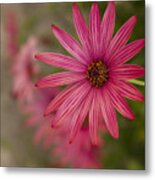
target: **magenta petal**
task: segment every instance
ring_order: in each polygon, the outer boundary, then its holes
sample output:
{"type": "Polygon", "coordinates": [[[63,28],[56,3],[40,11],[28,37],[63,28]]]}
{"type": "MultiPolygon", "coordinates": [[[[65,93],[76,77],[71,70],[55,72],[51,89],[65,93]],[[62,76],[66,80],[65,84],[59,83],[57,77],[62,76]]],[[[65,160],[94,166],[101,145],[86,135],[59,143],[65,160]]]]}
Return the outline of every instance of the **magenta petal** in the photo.
{"type": "Polygon", "coordinates": [[[93,97],[92,100],[93,98],[92,102],[89,112],[89,131],[91,139],[93,144],[97,145],[98,143],[98,135],[99,119],[100,113],[99,109],[100,107],[98,101],[99,103],[98,96],[98,89],[96,92],[94,89],[94,92],[92,96],[93,97]]]}
{"type": "Polygon", "coordinates": [[[47,87],[53,87],[65,85],[73,83],[79,81],[83,79],[85,79],[85,75],[81,73],[69,72],[60,72],[62,73],[58,73],[50,75],[44,77],[39,81],[36,83],[37,88],[38,87],[44,88],[47,87]]]}
{"type": "Polygon", "coordinates": [[[31,117],[28,119],[27,119],[26,123],[25,123],[27,127],[31,127],[35,126],[38,122],[39,117],[37,116],[33,116],[31,117]]]}
{"type": "Polygon", "coordinates": [[[112,104],[118,111],[120,113],[124,116],[130,119],[134,119],[135,118],[133,113],[132,112],[130,108],[124,99],[120,94],[120,92],[116,90],[115,86],[113,86],[113,85],[109,83],[107,94],[107,96],[109,96],[111,100],[112,104]]]}
{"type": "Polygon", "coordinates": [[[85,70],[85,66],[79,62],[72,58],[71,57],[56,53],[45,52],[43,53],[37,54],[36,53],[35,58],[47,64],[68,70],[79,72],[81,72],[85,70]]]}
{"type": "Polygon", "coordinates": [[[144,99],[144,96],[143,95],[135,86],[130,83],[122,81],[118,81],[113,84],[115,84],[117,89],[119,90],[121,95],[128,98],[132,100],[141,101],[145,100],[144,99]]]}
{"type": "Polygon", "coordinates": [[[117,53],[120,49],[124,47],[124,46],[128,41],[130,37],[137,18],[134,16],[130,18],[117,32],[114,37],[111,41],[109,48],[106,54],[106,57],[104,58],[110,58],[110,57],[113,53],[117,53]]]}
{"type": "Polygon", "coordinates": [[[112,38],[113,33],[115,25],[115,3],[113,2],[109,2],[108,7],[107,7],[102,20],[101,25],[101,47],[102,47],[101,51],[103,52],[101,52],[103,55],[112,38]]]}
{"type": "Polygon", "coordinates": [[[55,126],[61,125],[59,124],[61,123],[65,120],[69,119],[72,114],[73,116],[73,114],[79,107],[79,106],[82,102],[89,91],[91,87],[88,85],[87,81],[83,83],[81,84],[83,85],[79,85],[79,86],[76,90],[71,93],[70,94],[66,99],[61,105],[58,110],[54,120],[53,120],[52,124],[53,128],[55,126]]]}
{"type": "Polygon", "coordinates": [[[54,25],[52,25],[52,30],[54,34],[63,47],[72,55],[78,60],[84,64],[86,64],[87,60],[87,56],[86,58],[85,54],[80,47],[79,43],[72,37],[66,32],[60,29],[54,25]]]}
{"type": "Polygon", "coordinates": [[[91,54],[91,50],[89,38],[89,30],[85,21],[77,4],[75,3],[73,3],[72,11],[73,13],[73,17],[74,25],[76,29],[76,31],[81,42],[84,48],[84,49],[88,55],[89,57],[91,54]]]}
{"type": "Polygon", "coordinates": [[[45,116],[52,112],[57,110],[60,105],[64,102],[67,97],[79,87],[79,83],[75,83],[74,85],[70,86],[59,93],[48,105],[46,109],[44,114],[45,116]]]}
{"type": "Polygon", "coordinates": [[[80,107],[79,106],[77,110],[74,114],[72,118],[71,124],[70,129],[71,127],[71,131],[70,135],[69,140],[71,143],[77,134],[82,125],[82,124],[84,121],[88,113],[89,109],[91,105],[92,99],[92,91],[90,91],[85,97],[85,98],[82,103],[80,107]]]}
{"type": "Polygon", "coordinates": [[[143,76],[144,76],[145,70],[144,72],[144,68],[138,65],[129,64],[126,64],[119,66],[114,69],[111,69],[110,74],[109,72],[109,77],[110,77],[116,80],[116,79],[119,80],[127,80],[137,78],[143,76]]]}
{"type": "Polygon", "coordinates": [[[111,64],[109,65],[113,66],[117,66],[121,64],[125,63],[137,54],[144,46],[144,39],[139,39],[141,40],[136,40],[128,44],[117,53],[118,54],[113,54],[113,55],[110,60],[111,62],[111,64]]]}
{"type": "Polygon", "coordinates": [[[111,101],[108,94],[107,93],[107,89],[105,88],[103,88],[101,92],[99,100],[99,104],[100,106],[102,115],[106,126],[112,136],[112,137],[117,138],[119,137],[119,132],[118,125],[116,117],[116,114],[114,109],[111,103],[111,101]]]}
{"type": "Polygon", "coordinates": [[[100,46],[100,16],[99,9],[97,3],[93,3],[92,8],[91,6],[90,19],[90,34],[91,44],[93,48],[94,54],[94,58],[99,58],[100,46]]]}
{"type": "Polygon", "coordinates": [[[34,143],[36,144],[40,143],[43,138],[44,138],[45,134],[46,131],[48,126],[47,125],[45,122],[43,125],[42,123],[42,125],[36,132],[34,138],[34,143]]]}

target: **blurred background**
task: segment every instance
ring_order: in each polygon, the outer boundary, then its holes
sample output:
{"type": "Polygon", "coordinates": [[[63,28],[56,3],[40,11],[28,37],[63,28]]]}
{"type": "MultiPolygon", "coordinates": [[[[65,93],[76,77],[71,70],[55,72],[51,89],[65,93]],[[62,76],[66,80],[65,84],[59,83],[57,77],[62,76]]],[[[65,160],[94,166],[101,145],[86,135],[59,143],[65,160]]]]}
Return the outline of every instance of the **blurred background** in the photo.
{"type": "MultiPolygon", "coordinates": [[[[34,35],[37,39],[38,43],[37,47],[37,51],[53,51],[67,54],[66,52],[57,41],[51,31],[50,24],[55,24],[66,31],[77,39],[72,20],[72,3],[56,3],[26,4],[2,4],[1,7],[1,165],[6,166],[55,167],[57,163],[50,153],[48,153],[42,149],[40,145],[35,145],[32,138],[34,133],[34,128],[26,128],[24,123],[27,118],[27,116],[20,111],[15,100],[11,95],[12,79],[10,73],[9,57],[8,55],[7,42],[10,40],[6,30],[8,14],[11,12],[16,15],[18,30],[17,42],[20,47],[27,41],[28,37],[34,35]]],[[[98,157],[104,169],[145,169],[145,127],[144,106],[144,102],[138,102],[128,101],[136,116],[135,121],[130,121],[126,119],[118,114],[118,119],[120,130],[120,137],[118,140],[112,139],[109,134],[105,134],[103,138],[104,140],[104,145],[102,151],[102,155],[98,157]]],[[[117,12],[115,31],[130,17],[134,15],[138,16],[138,20],[132,34],[131,40],[142,38],[145,36],[144,26],[145,28],[145,6],[144,1],[135,1],[119,2],[116,2],[116,14],[117,12]]],[[[78,4],[87,22],[89,22],[89,13],[92,2],[79,2],[78,4]]],[[[137,64],[145,67],[145,60],[144,49],[139,54],[134,57],[129,63],[137,64]]],[[[35,62],[41,66],[41,76],[56,72],[60,70],[41,63],[35,62]]],[[[101,15],[102,16],[107,5],[107,2],[98,2],[101,15]]],[[[144,87],[142,86],[137,87],[144,93],[144,87]]]]}

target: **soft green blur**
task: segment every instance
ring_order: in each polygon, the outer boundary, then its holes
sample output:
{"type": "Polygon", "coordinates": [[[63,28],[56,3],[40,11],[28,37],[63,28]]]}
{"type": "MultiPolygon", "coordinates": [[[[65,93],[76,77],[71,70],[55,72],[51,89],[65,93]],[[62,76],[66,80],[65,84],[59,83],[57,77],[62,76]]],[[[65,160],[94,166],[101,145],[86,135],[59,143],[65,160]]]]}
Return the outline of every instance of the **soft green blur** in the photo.
{"type": "MultiPolygon", "coordinates": [[[[52,51],[67,54],[67,53],[61,46],[51,32],[50,25],[55,24],[65,30],[76,38],[77,38],[73,24],[72,17],[72,3],[43,3],[41,4],[14,4],[6,5],[8,4],[1,5],[2,13],[2,25],[5,36],[5,16],[7,12],[12,11],[16,13],[19,24],[19,35],[18,42],[21,46],[30,35],[35,35],[38,39],[38,43],[40,51],[52,51]]],[[[2,119],[2,128],[6,130],[2,132],[2,146],[4,150],[4,157],[8,152],[7,162],[4,159],[2,165],[9,166],[32,166],[40,167],[43,166],[54,166],[54,162],[52,165],[52,158],[47,157],[47,153],[39,149],[40,147],[33,144],[32,139],[33,133],[33,129],[21,129],[23,121],[27,118],[18,111],[14,101],[10,98],[10,84],[11,78],[8,72],[7,57],[4,55],[5,62],[1,62],[4,64],[4,70],[7,69],[3,74],[3,76],[8,77],[8,82],[3,82],[9,84],[7,89],[3,89],[4,93],[3,93],[6,98],[3,102],[3,113],[5,118],[2,119]],[[15,110],[10,112],[10,108],[15,108],[15,110]],[[10,116],[5,116],[9,110],[10,116]],[[10,124],[13,120],[13,130],[10,124]],[[22,118],[22,122],[18,120],[22,118]],[[15,117],[12,120],[11,117],[15,117]],[[11,158],[11,161],[8,158],[11,158]]],[[[120,138],[117,140],[113,139],[109,134],[104,135],[104,146],[102,152],[102,157],[99,157],[105,169],[145,169],[145,127],[144,102],[138,102],[128,101],[137,118],[133,121],[126,119],[118,114],[118,119],[120,130],[120,138]]],[[[145,36],[144,31],[145,22],[144,1],[131,1],[125,2],[116,2],[116,10],[117,11],[115,32],[130,16],[135,15],[139,18],[132,34],[131,40],[142,38],[145,36]]],[[[78,3],[87,22],[89,21],[89,13],[92,2],[81,2],[78,3]]],[[[145,64],[144,49],[138,54],[128,63],[138,64],[144,66],[145,64]]],[[[42,63],[38,63],[42,68],[41,76],[60,71],[60,69],[56,69],[42,63]]],[[[99,4],[101,15],[103,15],[107,2],[99,2],[99,4]]],[[[137,86],[144,94],[144,86],[137,86]]],[[[144,77],[140,79],[144,81],[144,77]]],[[[5,43],[1,45],[5,46],[5,43]]]]}

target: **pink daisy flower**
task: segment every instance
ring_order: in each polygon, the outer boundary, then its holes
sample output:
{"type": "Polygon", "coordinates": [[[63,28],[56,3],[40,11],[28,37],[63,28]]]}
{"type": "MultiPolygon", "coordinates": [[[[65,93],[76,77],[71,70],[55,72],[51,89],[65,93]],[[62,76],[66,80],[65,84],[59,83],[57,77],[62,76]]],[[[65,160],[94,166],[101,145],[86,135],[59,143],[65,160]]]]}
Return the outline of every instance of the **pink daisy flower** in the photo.
{"type": "Polygon", "coordinates": [[[127,103],[124,97],[134,100],[142,101],[144,98],[140,91],[134,86],[128,82],[128,80],[140,77],[144,75],[144,68],[134,64],[125,64],[129,60],[139,52],[144,46],[144,39],[140,39],[129,43],[128,42],[137,19],[134,15],[121,26],[114,36],[113,35],[115,23],[115,6],[114,2],[109,2],[108,6],[101,21],[100,14],[97,3],[93,3],[90,11],[89,28],[87,25],[82,15],[78,6],[74,3],[72,8],[74,25],[80,41],[80,43],[78,42],[66,32],[54,25],[52,25],[52,31],[60,43],[72,56],[63,55],[58,53],[46,52],[38,54],[34,57],[39,60],[56,67],[62,68],[68,71],[58,73],[46,76],[36,83],[36,86],[43,88],[48,87],[52,87],[66,85],[70,85],[61,92],[50,102],[45,111],[45,116],[55,111],[57,112],[54,119],[52,122],[52,128],[62,124],[69,120],[70,122],[68,126],[70,133],[69,141],[72,142],[87,117],[89,122],[89,133],[92,143],[96,144],[98,135],[99,123],[104,122],[112,137],[117,138],[119,137],[119,132],[115,109],[116,110],[125,117],[130,119],[134,119],[134,115],[127,103]]]}
{"type": "Polygon", "coordinates": [[[37,65],[35,64],[34,63],[32,59],[33,59],[34,53],[36,53],[37,50],[36,49],[37,41],[35,37],[30,37],[26,43],[22,46],[20,50],[16,55],[13,63],[12,66],[11,72],[13,77],[13,96],[17,98],[19,103],[22,109],[23,108],[24,110],[24,105],[29,102],[32,101],[33,97],[34,86],[32,80],[32,79],[36,73],[37,74],[39,70],[37,65]]]}

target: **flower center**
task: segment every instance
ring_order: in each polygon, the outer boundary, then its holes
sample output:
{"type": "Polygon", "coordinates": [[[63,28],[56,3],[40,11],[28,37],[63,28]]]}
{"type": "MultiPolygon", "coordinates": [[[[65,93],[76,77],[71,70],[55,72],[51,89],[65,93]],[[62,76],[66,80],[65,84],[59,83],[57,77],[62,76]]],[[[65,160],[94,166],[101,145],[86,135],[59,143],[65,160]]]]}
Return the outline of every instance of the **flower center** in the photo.
{"type": "Polygon", "coordinates": [[[104,63],[102,63],[104,62],[100,60],[95,62],[94,62],[88,66],[87,73],[87,78],[91,83],[93,86],[98,87],[102,87],[103,85],[107,80],[108,76],[107,69],[104,63]]]}

